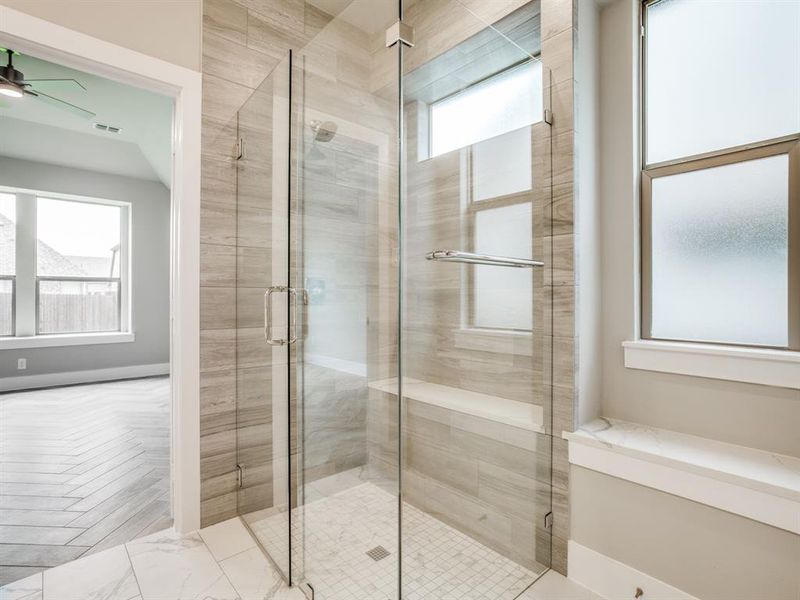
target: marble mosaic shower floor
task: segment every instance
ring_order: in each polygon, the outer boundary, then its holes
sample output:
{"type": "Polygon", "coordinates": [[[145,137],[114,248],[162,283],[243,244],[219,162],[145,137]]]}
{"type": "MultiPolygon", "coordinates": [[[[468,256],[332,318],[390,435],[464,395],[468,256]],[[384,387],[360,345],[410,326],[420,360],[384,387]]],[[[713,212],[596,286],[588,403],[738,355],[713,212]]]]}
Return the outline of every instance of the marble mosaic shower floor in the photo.
{"type": "MultiPolygon", "coordinates": [[[[301,544],[304,530],[304,561],[305,579],[314,587],[316,600],[377,600],[397,598],[397,565],[398,505],[396,496],[368,481],[310,502],[294,515],[295,522],[302,518],[305,526],[293,528],[293,544],[301,544]],[[388,556],[376,561],[366,553],[380,546],[389,552],[388,556]]],[[[406,600],[510,600],[518,597],[540,574],[527,569],[426,513],[406,503],[403,512],[403,595],[406,600]]],[[[276,539],[285,538],[286,516],[278,514],[257,520],[247,519],[258,538],[272,540],[271,550],[276,539]]]]}

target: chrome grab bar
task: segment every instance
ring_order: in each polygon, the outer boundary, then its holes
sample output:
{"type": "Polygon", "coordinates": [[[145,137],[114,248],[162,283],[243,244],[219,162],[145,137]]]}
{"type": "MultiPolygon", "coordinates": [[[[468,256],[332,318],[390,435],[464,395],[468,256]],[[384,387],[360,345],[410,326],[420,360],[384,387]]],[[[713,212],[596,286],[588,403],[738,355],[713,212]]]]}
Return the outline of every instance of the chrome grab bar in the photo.
{"type": "Polygon", "coordinates": [[[544,262],[536,260],[507,257],[503,257],[451,250],[436,250],[425,255],[427,260],[450,262],[456,262],[472,264],[489,265],[506,267],[523,268],[544,267],[544,262]]]}
{"type": "Polygon", "coordinates": [[[291,344],[297,341],[297,330],[296,326],[297,314],[297,289],[286,286],[272,286],[266,289],[264,296],[264,333],[267,344],[274,346],[281,346],[291,344]],[[289,296],[290,308],[289,316],[288,339],[272,339],[273,330],[272,321],[272,294],[276,292],[280,293],[287,292],[289,296]]]}

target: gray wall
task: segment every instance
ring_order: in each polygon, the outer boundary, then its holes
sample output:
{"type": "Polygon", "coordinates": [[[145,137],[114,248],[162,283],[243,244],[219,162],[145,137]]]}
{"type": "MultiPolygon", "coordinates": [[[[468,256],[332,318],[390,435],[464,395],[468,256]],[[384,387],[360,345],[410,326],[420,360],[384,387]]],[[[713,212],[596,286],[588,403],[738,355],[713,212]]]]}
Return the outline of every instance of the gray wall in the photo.
{"type": "Polygon", "coordinates": [[[128,366],[165,363],[169,362],[169,310],[170,192],[161,183],[0,157],[0,185],[104,198],[132,203],[132,322],[136,340],[131,343],[6,350],[0,351],[0,377],[20,376],[128,366]],[[16,369],[17,358],[27,358],[27,369],[21,372],[16,369]]]}

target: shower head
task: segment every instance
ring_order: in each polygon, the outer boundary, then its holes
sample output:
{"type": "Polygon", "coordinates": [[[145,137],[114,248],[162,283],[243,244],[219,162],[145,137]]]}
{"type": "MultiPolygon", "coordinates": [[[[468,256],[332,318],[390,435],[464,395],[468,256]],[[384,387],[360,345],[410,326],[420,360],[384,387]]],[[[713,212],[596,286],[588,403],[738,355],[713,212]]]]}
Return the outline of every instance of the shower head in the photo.
{"type": "Polygon", "coordinates": [[[317,120],[310,121],[310,127],[314,135],[314,141],[325,142],[331,141],[337,132],[338,127],[335,122],[329,121],[324,122],[317,120]]]}

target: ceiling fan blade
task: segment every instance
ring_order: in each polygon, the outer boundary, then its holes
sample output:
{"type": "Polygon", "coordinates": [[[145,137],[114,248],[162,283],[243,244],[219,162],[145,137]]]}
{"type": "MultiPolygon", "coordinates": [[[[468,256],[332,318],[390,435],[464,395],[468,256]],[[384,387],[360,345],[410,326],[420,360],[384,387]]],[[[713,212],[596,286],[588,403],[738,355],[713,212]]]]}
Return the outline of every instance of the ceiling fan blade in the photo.
{"type": "Polygon", "coordinates": [[[86,91],[86,87],[75,79],[68,78],[66,79],[26,79],[24,83],[31,84],[35,84],[39,87],[46,86],[55,86],[64,89],[68,88],[72,89],[76,86],[86,91]]]}
{"type": "Polygon", "coordinates": [[[95,117],[97,113],[95,113],[49,95],[38,90],[33,90],[33,95],[37,96],[42,101],[55,107],[70,111],[78,116],[88,119],[95,117]]]}

